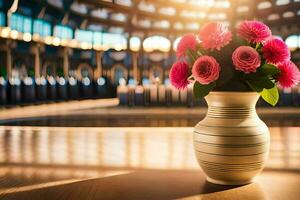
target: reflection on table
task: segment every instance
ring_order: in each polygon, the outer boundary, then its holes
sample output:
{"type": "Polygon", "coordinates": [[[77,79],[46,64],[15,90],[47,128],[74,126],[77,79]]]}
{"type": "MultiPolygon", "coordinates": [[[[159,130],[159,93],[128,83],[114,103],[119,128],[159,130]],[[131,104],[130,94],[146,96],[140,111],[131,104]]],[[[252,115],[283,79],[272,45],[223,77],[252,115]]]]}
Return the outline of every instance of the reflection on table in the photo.
{"type": "MultiPolygon", "coordinates": [[[[56,187],[57,191],[68,189],[83,188],[100,184],[103,189],[95,189],[94,193],[112,191],[127,184],[134,185],[144,192],[151,191],[153,199],[178,198],[188,197],[193,198],[196,194],[196,199],[204,193],[209,193],[218,191],[233,196],[232,189],[237,190],[240,194],[243,190],[248,191],[261,190],[261,184],[256,183],[240,188],[231,188],[228,192],[226,187],[219,187],[208,184],[195,159],[192,142],[192,128],[181,128],[177,127],[167,128],[94,128],[32,127],[2,126],[0,130],[0,193],[9,198],[16,198],[22,194],[34,195],[38,192],[47,193],[56,187]],[[151,189],[149,183],[159,185],[170,184],[175,186],[171,189],[151,189]],[[178,185],[180,182],[190,184],[190,188],[178,185]]],[[[291,191],[296,183],[300,184],[300,131],[298,127],[271,127],[271,147],[269,159],[264,172],[258,178],[259,183],[271,182],[284,178],[288,185],[290,180],[295,180],[293,185],[289,187],[291,191]]],[[[124,191],[124,196],[119,196],[129,199],[133,199],[124,191]]],[[[105,196],[107,200],[113,198],[118,199],[118,196],[105,196]]],[[[149,198],[144,199],[152,199],[150,194],[149,198]]],[[[208,199],[212,198],[211,193],[208,199]]],[[[142,195],[136,198],[141,199],[142,195]]],[[[97,195],[93,197],[98,199],[97,195]]],[[[265,199],[260,197],[256,199],[265,199]]]]}

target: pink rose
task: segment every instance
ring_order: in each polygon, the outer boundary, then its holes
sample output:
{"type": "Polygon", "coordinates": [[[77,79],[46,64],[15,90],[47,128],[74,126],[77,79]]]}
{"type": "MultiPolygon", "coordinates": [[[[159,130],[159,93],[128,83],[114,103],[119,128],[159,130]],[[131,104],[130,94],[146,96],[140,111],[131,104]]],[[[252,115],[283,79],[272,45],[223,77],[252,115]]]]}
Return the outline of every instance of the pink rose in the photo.
{"type": "Polygon", "coordinates": [[[237,31],[238,35],[249,42],[256,43],[264,42],[268,40],[272,35],[271,31],[268,26],[261,22],[255,21],[244,21],[238,26],[237,31]]]}
{"type": "Polygon", "coordinates": [[[260,66],[261,62],[260,56],[259,55],[257,51],[251,47],[247,46],[240,46],[233,52],[232,57],[233,65],[234,65],[236,70],[242,71],[247,74],[252,72],[256,72],[256,69],[260,66]]]}
{"type": "Polygon", "coordinates": [[[213,57],[209,56],[200,56],[195,62],[192,69],[192,74],[195,79],[200,83],[205,85],[210,83],[218,79],[219,77],[220,69],[221,71],[219,63],[213,57]]]}
{"type": "Polygon", "coordinates": [[[187,50],[190,50],[188,49],[195,51],[197,46],[198,42],[195,35],[191,33],[190,33],[183,36],[182,37],[179,42],[177,46],[177,57],[180,58],[186,56],[187,50]]]}
{"type": "Polygon", "coordinates": [[[283,88],[290,88],[296,85],[300,82],[300,72],[298,68],[293,62],[289,61],[277,65],[280,70],[280,73],[277,78],[279,85],[283,88]]]}
{"type": "Polygon", "coordinates": [[[178,89],[184,89],[189,83],[188,79],[189,75],[189,67],[187,63],[186,62],[176,61],[178,62],[174,63],[170,71],[169,76],[171,84],[178,89]]]}
{"type": "Polygon", "coordinates": [[[270,63],[277,64],[283,62],[289,61],[291,56],[290,53],[288,46],[285,43],[285,42],[280,39],[276,38],[273,38],[265,43],[262,49],[263,54],[266,60],[270,63]]]}
{"type": "Polygon", "coordinates": [[[200,39],[202,47],[207,50],[209,49],[212,50],[216,49],[219,50],[226,45],[232,40],[232,34],[224,24],[215,22],[211,22],[211,23],[206,24],[201,28],[200,33],[200,39]]]}

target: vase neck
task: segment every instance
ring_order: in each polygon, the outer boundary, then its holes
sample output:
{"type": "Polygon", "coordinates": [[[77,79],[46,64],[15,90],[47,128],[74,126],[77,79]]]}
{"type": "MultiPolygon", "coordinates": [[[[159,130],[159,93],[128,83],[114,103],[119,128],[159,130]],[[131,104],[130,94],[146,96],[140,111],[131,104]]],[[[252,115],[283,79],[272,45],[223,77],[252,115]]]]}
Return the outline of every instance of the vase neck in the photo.
{"type": "Polygon", "coordinates": [[[212,92],[206,97],[205,98],[208,104],[208,108],[207,117],[211,118],[234,119],[252,118],[257,116],[255,108],[256,103],[259,97],[260,96],[256,93],[252,92],[212,92]]]}
{"type": "Polygon", "coordinates": [[[250,108],[254,108],[255,110],[255,106],[259,98],[259,94],[255,92],[211,92],[210,94],[205,97],[205,99],[208,105],[208,107],[220,107],[239,108],[246,108],[244,107],[250,108]]]}

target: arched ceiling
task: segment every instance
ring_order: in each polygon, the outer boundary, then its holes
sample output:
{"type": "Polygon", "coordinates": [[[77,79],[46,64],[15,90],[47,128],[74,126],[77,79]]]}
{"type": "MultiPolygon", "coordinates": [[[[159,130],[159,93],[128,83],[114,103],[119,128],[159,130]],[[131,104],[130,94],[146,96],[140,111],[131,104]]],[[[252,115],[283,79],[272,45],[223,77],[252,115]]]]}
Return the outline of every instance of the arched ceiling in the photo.
{"type": "Polygon", "coordinates": [[[256,19],[261,20],[275,29],[283,25],[297,27],[300,25],[300,0],[201,0],[29,0],[20,0],[20,11],[26,12],[26,8],[31,9],[32,16],[36,18],[43,18],[52,22],[66,24],[74,28],[89,29],[112,32],[116,32],[131,35],[140,35],[144,37],[151,35],[157,34],[169,36],[177,36],[187,32],[197,32],[201,25],[209,21],[222,21],[232,26],[244,19],[256,19]]]}

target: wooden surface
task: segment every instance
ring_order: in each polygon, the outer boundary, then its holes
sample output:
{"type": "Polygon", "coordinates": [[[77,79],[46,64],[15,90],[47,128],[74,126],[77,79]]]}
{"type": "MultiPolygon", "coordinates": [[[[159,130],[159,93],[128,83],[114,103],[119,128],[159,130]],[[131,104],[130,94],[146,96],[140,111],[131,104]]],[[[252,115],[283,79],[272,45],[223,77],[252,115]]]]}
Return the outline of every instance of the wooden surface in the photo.
{"type": "MultiPolygon", "coordinates": [[[[187,126],[191,127],[198,123],[205,115],[207,111],[207,107],[197,107],[193,108],[181,107],[120,107],[116,106],[118,100],[110,99],[104,99],[102,100],[85,100],[77,102],[66,102],[55,104],[49,104],[16,108],[5,110],[6,109],[0,110],[0,125],[33,126],[50,126],[55,127],[59,126],[66,127],[135,127],[162,127],[187,126]]],[[[300,126],[300,108],[280,108],[257,108],[257,112],[260,118],[269,126],[300,126]]]]}
{"type": "Polygon", "coordinates": [[[33,127],[1,126],[0,131],[0,199],[77,199],[202,199],[239,199],[243,200],[278,199],[299,200],[300,194],[300,134],[299,127],[271,127],[271,152],[265,170],[259,175],[254,183],[238,187],[220,186],[211,184],[205,181],[205,176],[195,160],[192,143],[192,128],[93,128],[33,127]]]}
{"type": "Polygon", "coordinates": [[[62,113],[66,113],[81,109],[88,109],[103,108],[108,108],[113,106],[117,106],[119,104],[119,100],[116,98],[112,98],[108,99],[100,99],[78,100],[74,100],[66,102],[55,102],[37,105],[19,106],[14,107],[10,108],[6,108],[0,107],[0,121],[3,120],[14,120],[18,118],[39,117],[45,116],[58,115],[62,113]]]}

